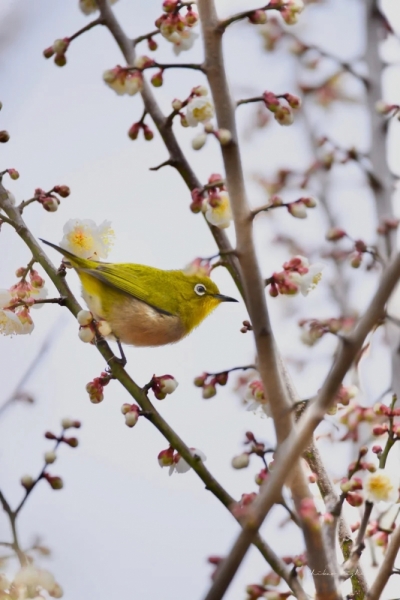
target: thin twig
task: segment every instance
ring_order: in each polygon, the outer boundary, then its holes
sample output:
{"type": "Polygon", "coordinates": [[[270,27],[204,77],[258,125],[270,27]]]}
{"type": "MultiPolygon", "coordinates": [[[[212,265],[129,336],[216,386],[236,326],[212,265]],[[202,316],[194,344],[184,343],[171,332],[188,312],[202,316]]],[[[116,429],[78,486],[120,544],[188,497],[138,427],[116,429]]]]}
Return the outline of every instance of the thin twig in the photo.
{"type": "Polygon", "coordinates": [[[392,534],[382,563],[376,578],[369,591],[366,598],[368,600],[379,600],[390,577],[393,573],[393,569],[396,558],[400,549],[400,527],[398,526],[392,534]]]}

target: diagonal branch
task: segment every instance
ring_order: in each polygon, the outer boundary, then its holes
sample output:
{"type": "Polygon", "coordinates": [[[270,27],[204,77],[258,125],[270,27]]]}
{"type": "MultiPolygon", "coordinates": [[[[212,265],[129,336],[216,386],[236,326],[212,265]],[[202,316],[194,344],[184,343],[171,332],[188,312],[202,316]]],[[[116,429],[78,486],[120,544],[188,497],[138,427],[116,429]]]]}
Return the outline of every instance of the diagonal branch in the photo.
{"type": "Polygon", "coordinates": [[[398,526],[391,536],[390,541],[381,566],[374,582],[366,597],[367,600],[379,600],[384,589],[393,571],[395,561],[400,549],[400,527],[398,526]]]}
{"type": "MultiPolygon", "coordinates": [[[[366,337],[373,327],[383,317],[385,305],[400,278],[400,255],[396,255],[385,271],[375,294],[367,310],[353,333],[343,342],[331,369],[317,397],[301,418],[297,432],[293,432],[283,445],[277,459],[269,481],[254,503],[254,509],[226,560],[220,566],[216,575],[215,581],[205,600],[220,600],[241,563],[255,534],[263,522],[266,516],[278,498],[289,472],[293,469],[296,460],[310,442],[315,429],[322,420],[327,410],[333,403],[338,389],[345,375],[363,344],[366,337]]],[[[331,596],[326,596],[323,600],[329,600],[331,596]]]]}
{"type": "MultiPolygon", "coordinates": [[[[193,469],[208,489],[226,508],[230,509],[236,502],[211,474],[202,461],[193,456],[189,448],[161,416],[150,401],[145,390],[139,387],[120,364],[115,361],[115,357],[106,341],[102,339],[97,342],[97,348],[105,360],[113,375],[136,401],[149,421],[154,425],[173,447],[193,469]]],[[[75,317],[81,308],[69,288],[64,277],[60,276],[29,230],[17,208],[11,204],[8,194],[0,180],[0,207],[15,223],[17,233],[29,248],[36,262],[41,265],[60,293],[65,299],[65,305],[75,317]]],[[[290,573],[283,562],[260,536],[256,536],[254,544],[268,563],[286,582],[290,588],[300,600],[308,600],[297,578],[290,573]]],[[[15,525],[16,515],[20,508],[13,512],[5,498],[0,491],[0,501],[5,511],[9,514],[13,532],[15,547],[21,561],[25,560],[24,555],[20,550],[17,541],[15,525]]]]}

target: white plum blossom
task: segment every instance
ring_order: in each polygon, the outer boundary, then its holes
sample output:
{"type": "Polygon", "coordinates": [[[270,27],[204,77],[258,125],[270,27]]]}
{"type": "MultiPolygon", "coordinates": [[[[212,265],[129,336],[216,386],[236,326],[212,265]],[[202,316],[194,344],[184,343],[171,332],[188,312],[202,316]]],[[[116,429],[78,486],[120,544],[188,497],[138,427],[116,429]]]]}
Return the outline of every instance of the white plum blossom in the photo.
{"type": "Polygon", "coordinates": [[[324,266],[322,263],[318,263],[310,264],[307,258],[300,256],[295,258],[300,258],[302,262],[302,266],[308,269],[306,274],[302,274],[296,271],[291,272],[287,275],[294,283],[298,285],[300,291],[303,296],[307,296],[309,292],[313,290],[318,284],[322,277],[322,273],[324,266]]]}
{"type": "Polygon", "coordinates": [[[232,220],[232,214],[231,210],[229,197],[227,193],[223,191],[219,192],[217,200],[214,198],[211,200],[212,204],[208,201],[205,205],[205,215],[208,222],[213,225],[221,229],[229,227],[232,220]]]}
{"type": "MultiPolygon", "coordinates": [[[[191,469],[190,465],[178,454],[174,454],[174,462],[169,468],[169,476],[176,472],[180,474],[185,473],[191,469]]],[[[203,461],[207,460],[205,454],[201,451],[195,448],[190,448],[190,453],[194,456],[198,457],[203,461]]]]}
{"type": "MultiPolygon", "coordinates": [[[[13,584],[19,587],[25,587],[25,588],[29,595],[28,597],[33,597],[33,593],[37,593],[39,588],[46,590],[51,596],[55,592],[61,590],[54,577],[49,571],[35,567],[35,566],[31,564],[21,568],[17,573],[14,578],[13,584]]],[[[55,597],[61,597],[58,593],[55,597]]]]}
{"type": "Polygon", "coordinates": [[[173,41],[173,50],[176,55],[179,55],[183,51],[190,50],[193,46],[195,41],[198,37],[198,34],[192,31],[192,29],[186,29],[179,33],[179,40],[173,41]]]}
{"type": "Polygon", "coordinates": [[[246,408],[247,411],[251,411],[263,417],[271,417],[271,412],[269,402],[265,395],[263,385],[261,381],[255,380],[250,383],[247,390],[246,395],[244,400],[247,405],[246,408]]]}
{"type": "Polygon", "coordinates": [[[18,317],[13,311],[5,309],[0,309],[0,334],[7,335],[19,335],[27,333],[26,328],[18,317]]]}
{"type": "Polygon", "coordinates": [[[70,219],[64,226],[63,231],[64,235],[60,244],[61,248],[69,251],[80,258],[92,258],[97,261],[100,258],[107,258],[110,248],[114,241],[115,234],[111,227],[110,221],[104,221],[98,227],[94,221],[87,219],[83,220],[77,219],[70,219]]]}
{"type": "Polygon", "coordinates": [[[0,308],[5,308],[9,306],[13,299],[13,296],[8,289],[0,289],[0,308]]]}
{"type": "MultiPolygon", "coordinates": [[[[32,287],[32,289],[30,292],[30,298],[31,298],[37,301],[46,299],[48,295],[48,291],[46,287],[44,286],[43,286],[39,288],[32,287]]],[[[43,307],[43,303],[38,302],[40,303],[34,305],[33,303],[32,308],[37,309],[39,309],[43,307]]]]}
{"type": "Polygon", "coordinates": [[[207,96],[196,96],[188,103],[186,113],[186,118],[188,125],[192,127],[196,127],[200,123],[207,123],[214,115],[214,108],[211,99],[207,96]]]}
{"type": "MultiPolygon", "coordinates": [[[[83,14],[88,15],[92,14],[98,10],[98,6],[96,2],[96,0],[79,0],[79,7],[83,14]]],[[[118,0],[108,0],[109,4],[113,4],[118,0]]]]}
{"type": "Polygon", "coordinates": [[[384,502],[397,502],[399,495],[399,477],[389,473],[383,469],[379,469],[373,473],[369,473],[365,480],[364,487],[366,500],[375,503],[383,501],[384,502]]]}

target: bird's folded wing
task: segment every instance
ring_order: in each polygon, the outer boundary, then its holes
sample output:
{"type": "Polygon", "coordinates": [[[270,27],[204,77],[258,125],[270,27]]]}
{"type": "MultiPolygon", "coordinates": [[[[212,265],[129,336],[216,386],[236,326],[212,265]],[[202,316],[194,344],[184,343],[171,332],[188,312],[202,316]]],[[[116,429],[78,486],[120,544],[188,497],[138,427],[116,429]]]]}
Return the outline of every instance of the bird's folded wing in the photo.
{"type": "MultiPolygon", "coordinates": [[[[133,297],[145,303],[153,308],[160,313],[170,316],[174,315],[157,304],[159,300],[162,305],[162,296],[165,294],[160,294],[160,290],[154,290],[155,283],[144,270],[141,265],[129,265],[119,264],[117,265],[102,263],[94,269],[78,269],[84,272],[112,287],[133,297]]],[[[144,268],[154,270],[150,267],[144,268]]],[[[155,269],[154,271],[160,271],[155,269]]]]}

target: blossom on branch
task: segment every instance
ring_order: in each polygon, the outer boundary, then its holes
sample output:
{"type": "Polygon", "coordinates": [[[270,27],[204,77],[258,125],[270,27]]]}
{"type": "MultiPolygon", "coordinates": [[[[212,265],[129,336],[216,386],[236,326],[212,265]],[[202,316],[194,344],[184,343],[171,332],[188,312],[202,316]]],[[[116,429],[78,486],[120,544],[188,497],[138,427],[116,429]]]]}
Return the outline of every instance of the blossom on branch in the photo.
{"type": "Polygon", "coordinates": [[[214,115],[214,108],[211,100],[208,96],[203,95],[197,96],[190,100],[187,106],[186,114],[186,118],[187,122],[190,127],[196,127],[200,123],[206,123],[211,120],[214,115]]]}
{"type": "Polygon", "coordinates": [[[365,481],[364,487],[366,494],[366,500],[373,502],[397,502],[399,495],[399,478],[392,475],[383,469],[379,469],[373,473],[369,473],[365,481]]]}
{"type": "Polygon", "coordinates": [[[114,242],[115,234],[111,226],[110,222],[106,220],[98,226],[95,222],[89,219],[79,220],[81,219],[70,219],[64,226],[63,231],[64,235],[60,243],[62,248],[71,252],[81,258],[92,258],[95,260],[102,258],[107,258],[110,249],[114,242]]]}
{"type": "Polygon", "coordinates": [[[223,191],[209,197],[204,206],[206,219],[211,224],[221,229],[229,227],[232,220],[232,215],[229,197],[227,192],[223,191]]]}

